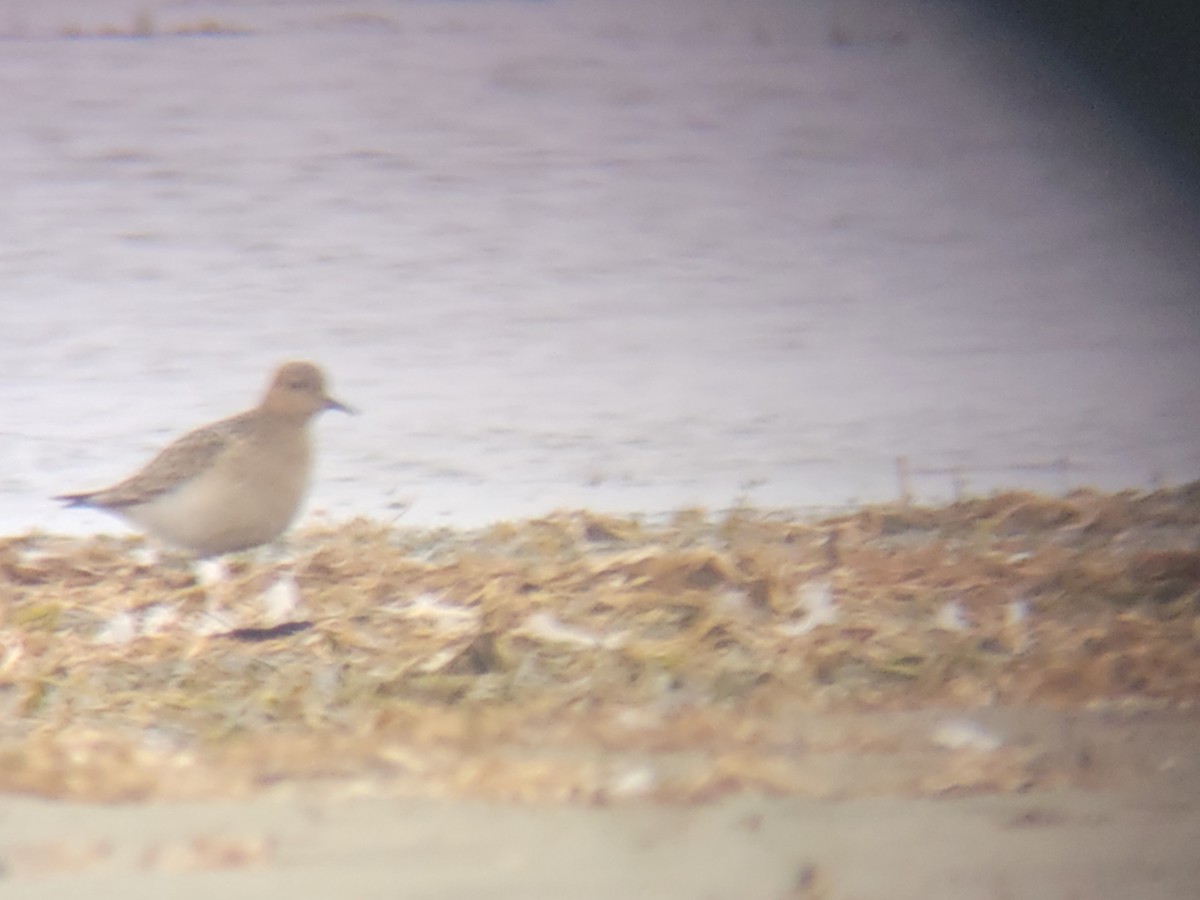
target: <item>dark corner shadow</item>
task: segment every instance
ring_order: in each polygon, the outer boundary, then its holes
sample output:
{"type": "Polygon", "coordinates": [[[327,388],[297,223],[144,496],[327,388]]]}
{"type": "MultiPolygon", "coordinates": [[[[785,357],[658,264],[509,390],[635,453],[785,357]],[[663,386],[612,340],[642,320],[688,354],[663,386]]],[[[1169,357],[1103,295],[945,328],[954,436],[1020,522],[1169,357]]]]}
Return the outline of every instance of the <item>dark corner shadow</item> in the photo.
{"type": "Polygon", "coordinates": [[[980,0],[980,5],[1016,29],[1030,48],[1069,70],[1103,103],[1109,104],[1144,141],[1160,166],[1169,168],[1176,183],[1190,195],[1194,205],[1200,204],[1200,2],[1191,0],[980,0]]]}

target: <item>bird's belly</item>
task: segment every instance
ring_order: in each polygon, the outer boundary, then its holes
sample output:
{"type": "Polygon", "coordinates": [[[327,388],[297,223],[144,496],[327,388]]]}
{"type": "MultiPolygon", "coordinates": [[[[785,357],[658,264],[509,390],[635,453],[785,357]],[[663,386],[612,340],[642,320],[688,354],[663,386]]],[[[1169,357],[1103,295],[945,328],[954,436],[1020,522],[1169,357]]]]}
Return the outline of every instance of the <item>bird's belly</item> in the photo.
{"type": "Polygon", "coordinates": [[[289,476],[279,470],[241,473],[243,477],[231,478],[228,471],[202,474],[174,490],[159,495],[148,502],[120,510],[128,519],[166,542],[205,556],[237,551],[270,542],[282,534],[296,515],[305,492],[306,478],[289,476]]]}

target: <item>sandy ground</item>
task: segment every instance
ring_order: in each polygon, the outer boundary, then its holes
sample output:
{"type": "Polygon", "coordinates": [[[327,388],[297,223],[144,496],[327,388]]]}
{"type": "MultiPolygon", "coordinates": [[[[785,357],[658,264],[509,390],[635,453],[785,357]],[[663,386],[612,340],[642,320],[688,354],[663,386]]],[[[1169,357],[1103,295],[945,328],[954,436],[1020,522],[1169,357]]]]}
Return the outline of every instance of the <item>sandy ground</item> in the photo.
{"type": "MultiPolygon", "coordinates": [[[[884,791],[839,798],[777,798],[743,794],[705,805],[668,806],[633,803],[607,807],[529,806],[397,797],[369,779],[341,783],[288,785],[249,800],[102,806],[9,796],[0,799],[0,858],[4,860],[3,896],[12,898],[103,897],[250,897],[607,898],[617,896],[775,900],[810,898],[939,898],[965,900],[1193,897],[1200,873],[1195,844],[1200,832],[1200,722],[1195,715],[1142,712],[1055,713],[1045,710],[995,710],[974,719],[1007,740],[1037,747],[1072,768],[1087,786],[1030,792],[913,798],[884,791]]],[[[939,713],[866,717],[896,734],[929,728],[939,713]]],[[[913,764],[911,755],[880,753],[859,773],[887,780],[887,770],[913,764]]],[[[862,728],[865,720],[853,718],[821,727],[862,728]]]]}

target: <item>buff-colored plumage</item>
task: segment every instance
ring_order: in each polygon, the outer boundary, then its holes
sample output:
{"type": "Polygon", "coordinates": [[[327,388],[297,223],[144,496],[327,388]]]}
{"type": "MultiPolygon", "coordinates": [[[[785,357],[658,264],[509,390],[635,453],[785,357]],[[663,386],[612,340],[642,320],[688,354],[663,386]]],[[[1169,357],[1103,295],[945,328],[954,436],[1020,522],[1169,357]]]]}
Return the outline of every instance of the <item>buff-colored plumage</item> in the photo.
{"type": "Polygon", "coordinates": [[[251,548],[275,540],[290,526],[306,494],[312,466],[312,452],[307,423],[323,409],[350,410],[327,394],[322,370],[308,362],[288,362],[279,368],[258,407],[197,429],[172,442],[137,473],[110,488],[58,497],[72,505],[101,509],[121,517],[167,543],[204,557],[251,548]]]}

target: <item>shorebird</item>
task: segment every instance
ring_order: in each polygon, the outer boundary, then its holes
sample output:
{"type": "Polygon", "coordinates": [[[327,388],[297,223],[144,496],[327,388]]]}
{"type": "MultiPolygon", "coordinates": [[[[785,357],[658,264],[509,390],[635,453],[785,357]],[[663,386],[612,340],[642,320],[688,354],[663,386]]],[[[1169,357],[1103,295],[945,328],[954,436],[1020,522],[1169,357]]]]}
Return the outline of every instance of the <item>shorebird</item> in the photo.
{"type": "Polygon", "coordinates": [[[203,558],[252,548],[276,540],[293,521],[307,490],[313,457],[307,423],[324,409],[353,410],[327,395],[323,372],[313,363],[293,361],[279,367],[258,407],[193,430],[167,446],[137,473],[109,488],[58,496],[70,506],[95,508],[117,515],[162,541],[203,558]]]}

